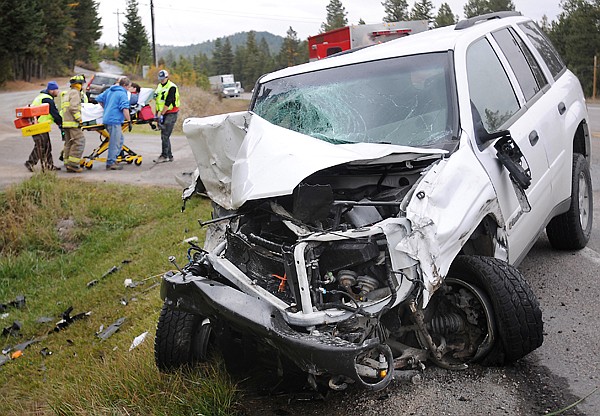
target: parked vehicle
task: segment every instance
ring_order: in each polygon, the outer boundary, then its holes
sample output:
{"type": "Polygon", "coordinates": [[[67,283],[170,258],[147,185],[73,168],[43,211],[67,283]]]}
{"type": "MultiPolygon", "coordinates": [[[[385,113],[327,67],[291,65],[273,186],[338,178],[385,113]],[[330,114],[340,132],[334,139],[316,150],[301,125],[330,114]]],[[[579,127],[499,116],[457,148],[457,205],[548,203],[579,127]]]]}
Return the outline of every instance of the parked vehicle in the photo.
{"type": "MultiPolygon", "coordinates": [[[[344,389],[350,382],[371,390],[384,389],[395,376],[402,378],[422,370],[427,360],[447,369],[462,369],[472,363],[499,365],[516,361],[543,343],[542,313],[535,295],[517,267],[545,228],[550,244],[557,249],[576,250],[585,247],[591,234],[593,205],[589,164],[591,147],[586,106],[579,80],[569,71],[548,39],[533,21],[511,11],[465,19],[457,24],[268,74],[258,81],[249,112],[186,119],[183,128],[198,162],[198,175],[215,208],[203,248],[191,245],[188,265],[163,277],[161,292],[164,303],[156,329],[155,360],[161,372],[208,359],[211,346],[221,351],[229,368],[272,364],[282,375],[304,373],[310,385],[344,389]]],[[[197,182],[185,191],[186,198],[196,190],[197,182]]]]}
{"type": "Polygon", "coordinates": [[[324,58],[343,51],[386,42],[396,39],[428,30],[428,20],[416,20],[414,21],[386,22],[373,24],[357,25],[352,25],[336,29],[313,36],[308,37],[309,59],[311,61],[324,58]]]}
{"type": "Polygon", "coordinates": [[[107,73],[103,73],[99,72],[94,74],[89,81],[86,88],[86,94],[90,102],[95,103],[95,98],[101,93],[117,82],[122,75],[119,75],[107,73]]]}
{"type": "Polygon", "coordinates": [[[210,83],[212,92],[225,98],[237,97],[241,94],[238,86],[234,79],[234,74],[226,74],[224,75],[218,75],[209,77],[209,83],[210,83]]]}

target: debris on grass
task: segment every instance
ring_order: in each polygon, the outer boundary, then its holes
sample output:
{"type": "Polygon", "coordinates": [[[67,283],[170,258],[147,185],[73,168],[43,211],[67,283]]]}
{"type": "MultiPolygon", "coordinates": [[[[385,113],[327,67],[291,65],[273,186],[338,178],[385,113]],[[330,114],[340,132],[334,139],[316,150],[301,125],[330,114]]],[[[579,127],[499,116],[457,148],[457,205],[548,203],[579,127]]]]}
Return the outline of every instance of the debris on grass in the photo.
{"type": "Polygon", "coordinates": [[[105,330],[98,334],[97,335],[100,339],[105,340],[107,339],[119,330],[120,326],[125,322],[126,318],[122,317],[123,318],[120,318],[111,325],[105,330]]]}
{"type": "Polygon", "coordinates": [[[72,313],[73,308],[71,305],[62,315],[62,319],[56,323],[56,326],[48,333],[58,332],[64,329],[74,322],[78,320],[86,318],[91,315],[91,311],[83,312],[73,316],[70,316],[71,311],[72,313]]]}
{"type": "Polygon", "coordinates": [[[0,312],[3,312],[7,310],[12,307],[13,308],[21,309],[25,307],[26,303],[26,300],[24,295],[18,295],[15,299],[15,300],[7,302],[8,303],[0,303],[0,312]]]}
{"type": "Polygon", "coordinates": [[[13,322],[10,326],[3,328],[2,332],[2,336],[9,336],[11,335],[16,337],[18,330],[19,332],[22,326],[21,323],[17,321],[13,321],[13,322]]]}
{"type": "Polygon", "coordinates": [[[130,352],[132,350],[141,344],[145,339],[148,334],[148,331],[145,332],[134,338],[134,339],[129,349],[130,352]]]}

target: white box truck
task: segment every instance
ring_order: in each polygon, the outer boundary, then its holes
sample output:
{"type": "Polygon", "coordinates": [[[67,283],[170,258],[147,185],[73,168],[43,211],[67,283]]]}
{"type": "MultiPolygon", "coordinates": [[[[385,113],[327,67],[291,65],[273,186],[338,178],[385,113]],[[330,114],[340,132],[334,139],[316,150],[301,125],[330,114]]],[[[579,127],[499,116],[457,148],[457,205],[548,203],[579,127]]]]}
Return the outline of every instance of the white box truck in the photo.
{"type": "Polygon", "coordinates": [[[210,83],[212,92],[220,95],[224,98],[238,97],[240,95],[240,91],[234,79],[234,74],[223,74],[209,77],[209,83],[210,83]]]}

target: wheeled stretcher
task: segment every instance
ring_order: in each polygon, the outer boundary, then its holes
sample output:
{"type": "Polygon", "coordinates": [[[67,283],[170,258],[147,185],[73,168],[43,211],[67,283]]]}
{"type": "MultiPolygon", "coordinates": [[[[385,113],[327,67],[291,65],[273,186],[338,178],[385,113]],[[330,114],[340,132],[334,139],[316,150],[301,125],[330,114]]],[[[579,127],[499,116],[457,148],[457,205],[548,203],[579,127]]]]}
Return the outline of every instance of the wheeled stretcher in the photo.
{"type": "MultiPolygon", "coordinates": [[[[96,148],[88,155],[81,158],[80,165],[88,169],[92,169],[94,161],[106,162],[110,138],[109,133],[102,122],[102,116],[103,110],[99,104],[84,104],[82,107],[82,117],[83,119],[82,130],[87,131],[98,131],[100,138],[100,145],[96,148]]],[[[151,107],[147,103],[152,97],[153,90],[149,88],[142,88],[137,103],[131,105],[130,110],[132,124],[149,124],[153,130],[157,128],[154,122],[155,118],[151,107]]],[[[124,144],[117,158],[117,163],[124,162],[130,164],[134,163],[137,166],[142,165],[143,157],[132,149],[124,144]]],[[[123,133],[127,130],[129,123],[125,122],[122,126],[123,133]]]]}

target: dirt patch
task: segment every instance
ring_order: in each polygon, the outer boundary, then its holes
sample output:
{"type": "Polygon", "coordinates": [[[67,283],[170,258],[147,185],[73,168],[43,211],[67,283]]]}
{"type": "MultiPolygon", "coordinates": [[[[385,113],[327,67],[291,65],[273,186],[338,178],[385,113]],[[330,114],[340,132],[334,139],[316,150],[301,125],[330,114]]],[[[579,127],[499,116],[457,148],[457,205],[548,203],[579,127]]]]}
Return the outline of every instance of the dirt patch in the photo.
{"type": "Polygon", "coordinates": [[[7,92],[25,91],[36,90],[44,89],[47,85],[48,82],[52,80],[57,82],[59,85],[63,85],[67,83],[69,78],[50,78],[46,79],[35,79],[30,82],[22,81],[9,81],[5,83],[0,86],[0,91],[7,92]]]}

